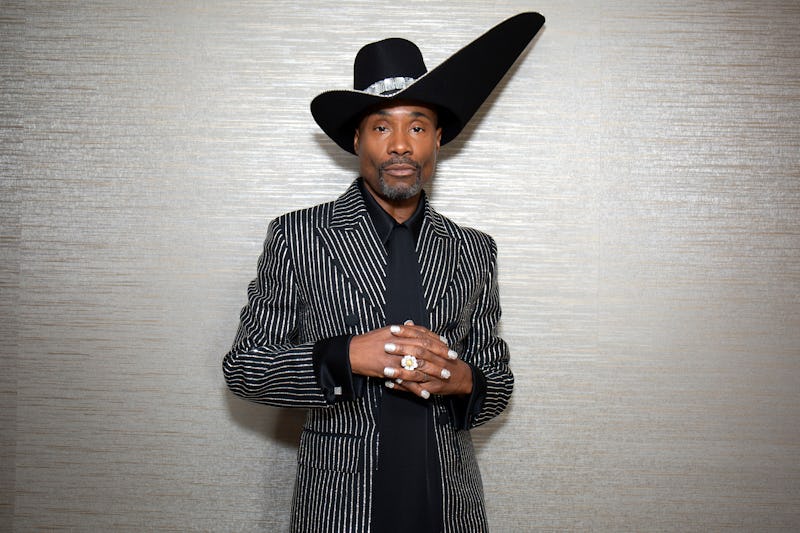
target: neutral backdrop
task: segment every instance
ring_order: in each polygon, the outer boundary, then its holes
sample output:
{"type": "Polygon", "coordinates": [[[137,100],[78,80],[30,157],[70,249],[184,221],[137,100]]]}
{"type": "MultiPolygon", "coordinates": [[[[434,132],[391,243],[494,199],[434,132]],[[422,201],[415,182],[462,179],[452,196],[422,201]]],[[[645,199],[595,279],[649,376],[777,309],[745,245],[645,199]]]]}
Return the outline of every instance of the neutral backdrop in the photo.
{"type": "Polygon", "coordinates": [[[269,220],[286,211],[333,199],[355,178],[356,159],[333,146],[312,122],[308,102],[321,91],[351,86],[352,59],[362,44],[393,35],[416,41],[431,68],[490,27],[518,11],[537,10],[548,18],[542,32],[460,138],[444,149],[431,194],[435,207],[457,221],[490,232],[498,241],[504,335],[510,344],[517,382],[512,405],[501,418],[475,432],[493,531],[787,531],[800,529],[800,3],[794,0],[538,1],[304,1],[169,2],[113,0],[0,2],[2,208],[0,429],[1,531],[286,531],[301,413],[249,404],[227,393],[219,365],[232,340],[269,220]]]}

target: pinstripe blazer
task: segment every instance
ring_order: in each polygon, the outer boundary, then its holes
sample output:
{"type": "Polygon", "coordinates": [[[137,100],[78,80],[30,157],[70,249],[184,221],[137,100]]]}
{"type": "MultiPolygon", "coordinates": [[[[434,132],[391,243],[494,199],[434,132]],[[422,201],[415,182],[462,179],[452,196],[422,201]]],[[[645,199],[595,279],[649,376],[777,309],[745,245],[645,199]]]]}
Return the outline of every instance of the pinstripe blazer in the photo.
{"type": "MultiPolygon", "coordinates": [[[[283,215],[270,223],[256,277],[248,288],[248,303],[242,310],[239,329],[231,351],[224,357],[223,371],[229,389],[238,396],[268,405],[308,409],[298,452],[298,468],[292,507],[292,530],[299,532],[369,532],[372,483],[378,452],[377,416],[384,381],[368,378],[362,395],[353,399],[329,401],[315,376],[311,352],[317,340],[347,334],[359,334],[385,326],[384,309],[386,254],[372,224],[356,182],[336,201],[283,215]]],[[[487,394],[478,411],[464,425],[448,415],[446,398],[432,396],[442,480],[445,532],[478,532],[487,530],[482,485],[469,430],[504,411],[513,389],[507,345],[495,332],[500,313],[496,275],[496,245],[489,235],[457,225],[432,209],[426,200],[423,223],[417,245],[424,295],[432,330],[448,339],[449,344],[467,362],[479,368],[486,377],[487,394]]]]}

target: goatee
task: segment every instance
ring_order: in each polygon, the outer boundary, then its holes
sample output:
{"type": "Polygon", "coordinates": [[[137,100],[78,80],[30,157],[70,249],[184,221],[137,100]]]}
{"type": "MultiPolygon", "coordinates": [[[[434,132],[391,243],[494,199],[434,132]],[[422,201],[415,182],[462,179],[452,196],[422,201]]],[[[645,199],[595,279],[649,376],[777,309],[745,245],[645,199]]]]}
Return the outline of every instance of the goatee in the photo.
{"type": "Polygon", "coordinates": [[[397,201],[406,200],[419,194],[423,187],[422,178],[421,174],[422,170],[421,166],[414,160],[405,158],[393,158],[381,164],[378,169],[378,182],[381,189],[381,195],[388,200],[397,201]],[[406,165],[413,166],[416,171],[413,183],[406,185],[405,184],[393,186],[387,183],[384,177],[384,170],[391,165],[406,165]]]}

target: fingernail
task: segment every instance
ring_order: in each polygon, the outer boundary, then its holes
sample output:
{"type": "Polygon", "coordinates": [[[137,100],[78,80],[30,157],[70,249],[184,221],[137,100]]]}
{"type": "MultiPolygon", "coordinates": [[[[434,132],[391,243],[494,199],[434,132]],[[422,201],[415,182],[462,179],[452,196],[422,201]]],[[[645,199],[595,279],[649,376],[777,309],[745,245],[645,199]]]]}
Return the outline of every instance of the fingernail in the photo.
{"type": "Polygon", "coordinates": [[[447,345],[448,344],[448,340],[445,336],[441,336],[440,334],[440,339],[443,343],[447,345]]]}
{"type": "Polygon", "coordinates": [[[442,369],[440,374],[442,379],[448,379],[452,376],[451,375],[450,371],[446,369],[442,369]]]}
{"type": "Polygon", "coordinates": [[[452,350],[448,350],[448,358],[452,360],[454,360],[458,358],[458,354],[454,351],[452,350]]]}
{"type": "Polygon", "coordinates": [[[396,386],[395,385],[392,381],[386,381],[385,384],[386,387],[390,389],[392,389],[396,386]]]}
{"type": "Polygon", "coordinates": [[[397,384],[402,384],[403,382],[404,381],[400,378],[395,379],[395,381],[397,384]]]}
{"type": "Polygon", "coordinates": [[[404,325],[414,325],[414,324],[413,320],[408,320],[404,322],[404,325]]]}
{"type": "Polygon", "coordinates": [[[430,393],[426,390],[422,390],[420,394],[421,397],[427,400],[430,396],[430,393]]]}
{"type": "Polygon", "coordinates": [[[390,328],[391,333],[396,334],[400,332],[401,331],[401,327],[397,325],[392,325],[390,328]]]}
{"type": "Polygon", "coordinates": [[[385,376],[390,378],[395,376],[396,372],[395,368],[389,367],[385,367],[383,371],[383,372],[385,376]]]}
{"type": "Polygon", "coordinates": [[[393,343],[386,343],[384,346],[384,350],[388,353],[393,353],[397,348],[395,344],[393,343]]]}

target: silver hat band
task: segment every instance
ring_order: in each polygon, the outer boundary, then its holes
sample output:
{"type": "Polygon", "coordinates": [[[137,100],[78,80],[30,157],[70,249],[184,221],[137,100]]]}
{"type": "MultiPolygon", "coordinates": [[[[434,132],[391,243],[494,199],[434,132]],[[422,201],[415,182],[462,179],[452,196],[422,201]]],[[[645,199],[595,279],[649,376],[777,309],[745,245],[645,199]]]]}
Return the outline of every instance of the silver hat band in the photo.
{"type": "Polygon", "coordinates": [[[414,82],[415,78],[405,77],[394,77],[381,80],[372,84],[363,91],[365,92],[380,96],[387,96],[404,89],[414,82]]]}

